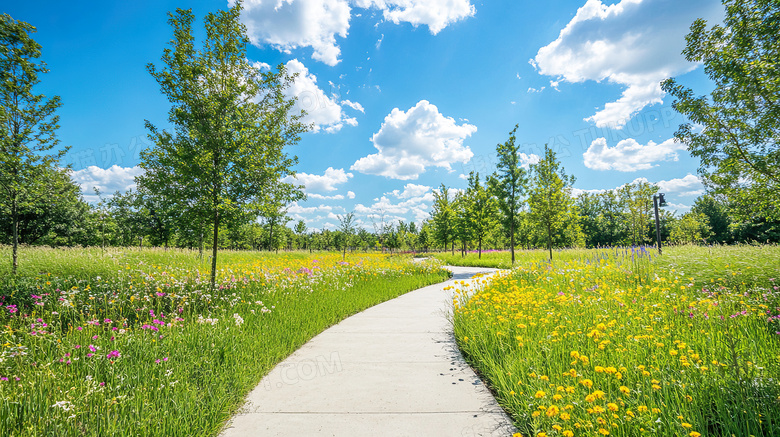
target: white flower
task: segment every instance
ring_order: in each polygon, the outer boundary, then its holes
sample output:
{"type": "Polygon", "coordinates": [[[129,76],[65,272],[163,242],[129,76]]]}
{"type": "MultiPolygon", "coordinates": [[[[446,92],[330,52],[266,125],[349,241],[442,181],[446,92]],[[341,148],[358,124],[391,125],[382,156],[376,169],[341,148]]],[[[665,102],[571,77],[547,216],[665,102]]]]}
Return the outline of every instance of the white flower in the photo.
{"type": "Polygon", "coordinates": [[[68,401],[60,401],[51,406],[60,408],[64,411],[69,411],[74,408],[73,404],[72,404],[68,401]]]}
{"type": "Polygon", "coordinates": [[[239,326],[244,323],[244,319],[239,315],[240,314],[234,313],[233,317],[234,317],[236,325],[239,326]]]}

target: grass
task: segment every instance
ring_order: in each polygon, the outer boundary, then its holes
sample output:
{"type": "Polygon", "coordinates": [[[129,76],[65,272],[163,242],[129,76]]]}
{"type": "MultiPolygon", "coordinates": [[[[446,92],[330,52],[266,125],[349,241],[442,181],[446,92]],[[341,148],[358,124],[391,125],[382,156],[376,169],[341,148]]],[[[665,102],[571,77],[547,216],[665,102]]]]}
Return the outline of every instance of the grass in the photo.
{"type": "MultiPolygon", "coordinates": [[[[25,249],[22,253],[21,273],[17,279],[0,270],[0,430],[8,436],[123,436],[127,435],[166,436],[216,435],[226,421],[241,405],[245,396],[271,368],[319,332],[350,315],[411,290],[446,279],[449,275],[435,264],[412,264],[406,258],[377,255],[348,255],[345,263],[338,254],[291,254],[275,255],[241,252],[220,254],[219,290],[209,290],[207,269],[191,251],[70,249],[25,249]]],[[[8,248],[0,250],[3,259],[10,259],[8,248]]]]}
{"type": "Polygon", "coordinates": [[[461,290],[456,300],[454,322],[456,339],[467,360],[483,375],[523,436],[634,435],[677,436],[780,436],[780,294],[777,276],[780,266],[780,247],[680,247],[667,249],[661,258],[641,250],[565,251],[555,262],[526,261],[475,290],[461,290]]]}

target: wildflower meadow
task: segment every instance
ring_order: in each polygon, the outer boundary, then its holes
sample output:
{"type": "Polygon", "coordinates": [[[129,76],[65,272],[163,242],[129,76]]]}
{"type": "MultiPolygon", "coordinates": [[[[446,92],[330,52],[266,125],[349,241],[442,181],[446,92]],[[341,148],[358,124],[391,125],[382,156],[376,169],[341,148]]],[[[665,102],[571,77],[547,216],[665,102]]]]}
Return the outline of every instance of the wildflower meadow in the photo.
{"type": "Polygon", "coordinates": [[[780,280],[780,248],[773,246],[746,246],[738,247],[671,247],[661,258],[643,248],[563,251],[555,262],[519,259],[518,267],[482,281],[475,291],[461,285],[455,301],[454,325],[457,341],[467,360],[483,376],[523,436],[549,437],[556,436],[772,436],[780,435],[780,280]]]}
{"type": "Polygon", "coordinates": [[[185,250],[81,249],[29,249],[23,250],[23,269],[17,277],[0,272],[0,434],[15,436],[109,436],[146,435],[173,436],[216,435],[225,421],[241,406],[244,396],[273,366],[324,329],[361,310],[414,289],[446,279],[449,274],[434,263],[413,263],[407,258],[373,254],[350,255],[293,253],[276,255],[253,252],[226,252],[215,290],[210,288],[207,265],[197,260],[197,253],[185,250]]]}

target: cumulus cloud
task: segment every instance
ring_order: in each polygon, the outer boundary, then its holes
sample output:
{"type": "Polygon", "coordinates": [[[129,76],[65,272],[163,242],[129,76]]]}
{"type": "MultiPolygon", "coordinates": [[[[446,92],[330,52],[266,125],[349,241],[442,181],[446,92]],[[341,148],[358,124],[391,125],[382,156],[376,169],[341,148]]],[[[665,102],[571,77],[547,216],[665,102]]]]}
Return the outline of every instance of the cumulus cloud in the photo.
{"type": "Polygon", "coordinates": [[[106,170],[96,166],[90,166],[81,170],[73,171],[71,174],[72,179],[80,186],[85,199],[89,202],[93,202],[99,200],[94,193],[94,188],[98,188],[103,196],[111,196],[117,191],[124,192],[130,189],[136,189],[136,184],[134,178],[143,174],[143,170],[138,166],[126,168],[114,165],[106,170]]]}
{"type": "Polygon", "coordinates": [[[704,185],[699,177],[691,174],[684,176],[686,177],[673,179],[666,181],[659,181],[657,184],[661,192],[669,193],[673,193],[679,196],[699,196],[704,194],[704,185]]]}
{"type": "Polygon", "coordinates": [[[416,27],[420,25],[426,25],[434,36],[449,25],[474,15],[476,10],[469,0],[354,0],[354,4],[358,7],[365,8],[375,7],[381,10],[385,20],[398,24],[406,21],[416,27]]]}
{"type": "Polygon", "coordinates": [[[556,77],[555,83],[562,81],[577,83],[590,80],[600,82],[604,80],[625,87],[621,97],[617,101],[607,103],[604,108],[586,119],[601,127],[623,127],[630,118],[644,107],[661,102],[664,95],[659,83],[664,79],[693,70],[696,66],[686,61],[681,54],[690,25],[697,18],[704,18],[710,21],[719,21],[723,14],[720,2],[713,0],[692,0],[681,2],[670,0],[624,0],[608,6],[600,0],[588,0],[561,32],[556,40],[541,48],[531,62],[541,74],[556,77]]]}
{"type": "MultiPolygon", "coordinates": [[[[426,25],[434,36],[448,25],[475,15],[475,9],[469,0],[244,0],[241,20],[246,26],[251,43],[259,47],[269,45],[278,50],[288,53],[297,48],[311,47],[313,51],[312,58],[331,66],[339,64],[341,51],[336,37],[347,38],[352,14],[351,6],[367,9],[377,9],[381,11],[385,20],[394,23],[408,22],[414,26],[426,25]]],[[[229,0],[228,5],[233,6],[236,0],[229,0]]],[[[379,48],[382,38],[375,44],[379,48]]]]}
{"type": "MultiPolygon", "coordinates": [[[[267,44],[281,51],[287,52],[300,47],[311,47],[314,52],[312,58],[334,67],[339,61],[340,49],[336,41],[336,35],[344,39],[348,33],[350,17],[350,8],[347,0],[244,0],[241,19],[247,30],[251,43],[257,46],[267,44]]],[[[235,4],[235,0],[229,0],[230,7],[235,4]]]]}
{"type": "Polygon", "coordinates": [[[421,222],[428,218],[430,214],[430,208],[434,200],[433,192],[428,192],[422,195],[408,198],[398,203],[394,203],[386,196],[376,199],[372,205],[368,206],[361,204],[356,205],[354,211],[358,214],[368,219],[377,219],[383,215],[386,221],[410,220],[412,221],[421,222]]]}
{"type": "Polygon", "coordinates": [[[422,185],[412,184],[410,183],[405,185],[403,191],[399,190],[395,190],[385,195],[392,195],[400,199],[406,199],[420,197],[426,193],[431,190],[431,187],[422,185]]]}
{"type": "Polygon", "coordinates": [[[678,143],[672,138],[658,145],[651,140],[645,145],[641,145],[635,140],[630,138],[621,141],[614,147],[608,147],[606,138],[596,138],[583,155],[585,167],[595,170],[615,170],[625,172],[650,169],[657,165],[653,164],[660,161],[675,161],[679,159],[678,151],[686,149],[682,143],[678,143]]]}
{"type": "Polygon", "coordinates": [[[465,123],[458,125],[453,118],[443,116],[436,106],[425,100],[421,101],[407,111],[402,111],[396,108],[386,117],[379,131],[373,135],[372,141],[378,152],[362,158],[355,162],[350,169],[366,174],[378,175],[401,180],[415,180],[430,166],[440,167],[451,171],[451,164],[456,162],[467,163],[474,153],[462,142],[477,130],[476,126],[465,123]]]}
{"type": "Polygon", "coordinates": [[[347,192],[347,197],[350,199],[354,199],[356,196],[354,192],[350,191],[347,192]]]}
{"type": "Polygon", "coordinates": [[[337,186],[345,183],[355,175],[345,172],[344,169],[335,169],[330,167],[324,171],[323,175],[310,174],[306,173],[298,173],[294,176],[288,176],[282,179],[282,182],[287,183],[300,184],[305,186],[305,192],[309,193],[324,192],[330,192],[338,190],[337,186]]]}
{"type": "Polygon", "coordinates": [[[328,196],[314,193],[312,194],[307,194],[307,195],[309,199],[326,200],[344,200],[345,196],[338,194],[339,195],[328,196]]]}
{"type": "Polygon", "coordinates": [[[317,77],[313,74],[297,58],[287,62],[286,66],[290,74],[298,74],[291,86],[287,88],[284,92],[287,97],[297,99],[292,112],[307,111],[301,122],[308,124],[313,124],[313,133],[319,132],[334,133],[339,131],[346,124],[354,127],[358,124],[355,118],[347,117],[336,97],[329,97],[317,84],[317,77]]]}

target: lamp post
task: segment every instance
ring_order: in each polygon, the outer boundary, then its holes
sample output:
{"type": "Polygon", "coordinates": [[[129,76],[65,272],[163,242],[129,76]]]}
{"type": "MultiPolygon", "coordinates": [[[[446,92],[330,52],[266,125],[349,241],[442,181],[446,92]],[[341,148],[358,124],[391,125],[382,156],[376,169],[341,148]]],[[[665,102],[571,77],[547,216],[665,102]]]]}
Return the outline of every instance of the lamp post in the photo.
{"type": "Polygon", "coordinates": [[[660,193],[653,196],[655,217],[657,244],[659,255],[662,254],[661,243],[660,229],[659,206],[663,207],[667,205],[665,198],[665,193],[660,193]]]}

